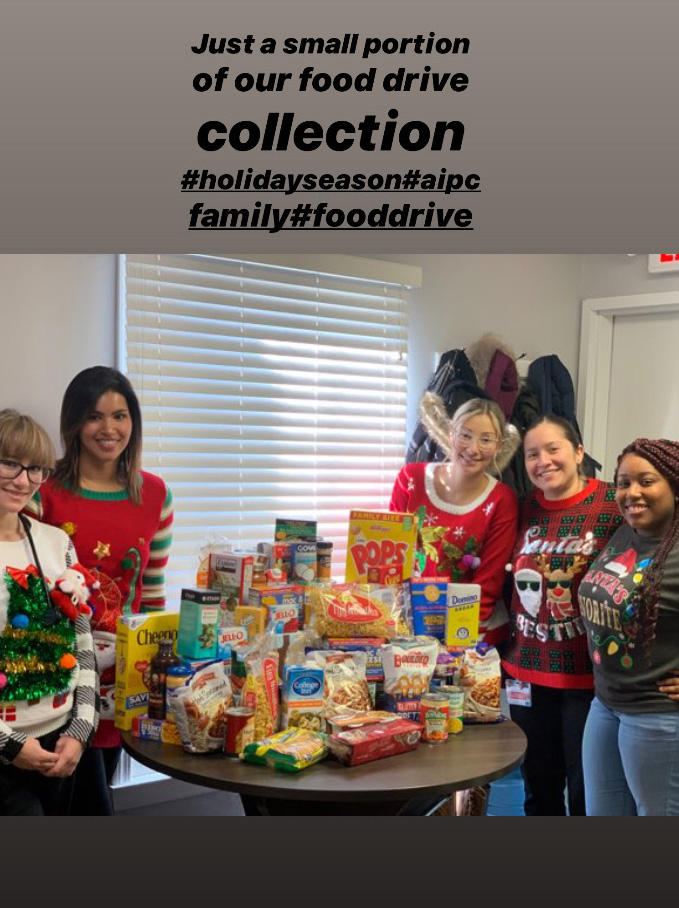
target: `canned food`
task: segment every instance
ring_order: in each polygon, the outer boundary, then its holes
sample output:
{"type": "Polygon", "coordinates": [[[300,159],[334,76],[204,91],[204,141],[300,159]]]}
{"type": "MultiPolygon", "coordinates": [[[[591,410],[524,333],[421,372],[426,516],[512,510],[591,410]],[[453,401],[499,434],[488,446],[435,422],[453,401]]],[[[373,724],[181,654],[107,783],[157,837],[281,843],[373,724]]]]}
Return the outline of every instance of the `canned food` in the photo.
{"type": "Polygon", "coordinates": [[[233,707],[226,710],[226,733],[224,751],[229,756],[239,756],[243,751],[246,745],[254,740],[254,709],[246,707],[233,707]]]}
{"type": "Polygon", "coordinates": [[[331,541],[319,540],[317,543],[317,580],[330,580],[332,569],[332,556],[333,544],[331,541]]]}
{"type": "Polygon", "coordinates": [[[420,712],[421,722],[423,726],[422,741],[429,743],[440,743],[446,741],[448,737],[448,724],[449,706],[448,697],[444,694],[436,692],[423,694],[420,703],[420,712]]]}
{"type": "Polygon", "coordinates": [[[448,697],[449,705],[448,730],[451,734],[459,733],[463,730],[464,696],[464,690],[460,687],[449,685],[441,685],[437,690],[448,697]]]}

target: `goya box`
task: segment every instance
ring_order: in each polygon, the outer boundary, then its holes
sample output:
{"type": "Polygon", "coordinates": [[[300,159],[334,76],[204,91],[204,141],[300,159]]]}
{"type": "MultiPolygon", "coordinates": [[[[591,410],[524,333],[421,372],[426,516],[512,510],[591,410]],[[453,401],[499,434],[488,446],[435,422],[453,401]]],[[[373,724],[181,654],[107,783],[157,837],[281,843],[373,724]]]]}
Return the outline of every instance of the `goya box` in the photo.
{"type": "Polygon", "coordinates": [[[346,570],[345,578],[346,582],[368,582],[368,568],[391,563],[402,566],[402,575],[404,580],[411,577],[417,537],[418,519],[413,515],[405,513],[351,510],[349,517],[346,570]]]}
{"type": "Polygon", "coordinates": [[[131,730],[133,717],[147,712],[150,675],[150,661],[157,651],[160,639],[168,638],[177,641],[179,618],[179,613],[162,612],[155,614],[142,614],[118,618],[117,626],[116,657],[115,710],[115,726],[123,730],[131,730]]]}
{"type": "Polygon", "coordinates": [[[221,608],[224,614],[219,623],[228,623],[226,612],[233,613],[237,605],[247,602],[253,576],[254,558],[252,554],[222,553],[212,553],[210,557],[210,564],[208,578],[208,584],[211,589],[220,591],[221,597],[221,608]]]}
{"type": "Polygon", "coordinates": [[[447,646],[464,647],[475,647],[479,641],[479,619],[481,587],[477,584],[458,584],[452,583],[448,585],[445,642],[447,646]]]}
{"type": "Polygon", "coordinates": [[[410,581],[411,606],[414,634],[433,636],[443,641],[445,637],[445,633],[448,583],[437,578],[422,578],[410,581]]]}
{"type": "Polygon", "coordinates": [[[282,707],[283,727],[296,727],[319,731],[325,731],[325,721],[323,714],[325,704],[324,697],[324,670],[320,668],[310,668],[303,666],[288,666],[285,670],[285,674],[282,689],[282,707]]]}
{"type": "Polygon", "coordinates": [[[196,659],[211,659],[216,657],[217,643],[217,628],[220,603],[220,595],[217,591],[197,589],[184,589],[181,594],[179,628],[177,644],[177,650],[180,655],[196,659]]]}

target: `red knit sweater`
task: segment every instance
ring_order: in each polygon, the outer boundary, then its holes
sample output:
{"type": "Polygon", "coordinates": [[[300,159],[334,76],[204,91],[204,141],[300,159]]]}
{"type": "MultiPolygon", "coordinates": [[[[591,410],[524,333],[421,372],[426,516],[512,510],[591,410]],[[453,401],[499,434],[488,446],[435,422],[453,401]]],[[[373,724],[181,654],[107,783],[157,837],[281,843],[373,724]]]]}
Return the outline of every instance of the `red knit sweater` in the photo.
{"type": "Polygon", "coordinates": [[[447,576],[454,582],[479,584],[481,588],[480,635],[485,642],[495,644],[505,639],[508,632],[508,618],[501,596],[505,575],[505,567],[514,546],[518,516],[518,506],[515,493],[507,486],[491,477],[485,490],[475,501],[463,506],[454,506],[441,500],[434,489],[434,472],[438,464],[413,463],[405,466],[396,477],[389,510],[420,514],[420,546],[427,556],[425,566],[421,572],[423,576],[447,576]],[[462,559],[465,554],[479,558],[477,568],[463,564],[462,559]]]}
{"type": "Polygon", "coordinates": [[[622,519],[615,500],[613,487],[593,478],[578,495],[551,502],[539,491],[530,492],[523,504],[520,527],[512,560],[514,578],[511,605],[512,635],[502,663],[509,675],[517,679],[553,688],[570,689],[589,689],[593,687],[592,667],[587,650],[587,639],[578,604],[578,587],[590,565],[604,547],[622,519]]]}
{"type": "Polygon", "coordinates": [[[90,600],[94,610],[92,625],[95,652],[101,685],[101,720],[93,744],[102,747],[118,746],[121,737],[114,724],[115,644],[116,623],[119,616],[163,609],[165,605],[164,570],[168,559],[173,515],[171,493],[161,478],[142,471],[141,505],[135,505],[126,491],[101,493],[84,490],[72,492],[49,480],[40,487],[26,511],[43,521],[61,528],[72,538],[80,563],[95,573],[101,585],[90,600]]]}

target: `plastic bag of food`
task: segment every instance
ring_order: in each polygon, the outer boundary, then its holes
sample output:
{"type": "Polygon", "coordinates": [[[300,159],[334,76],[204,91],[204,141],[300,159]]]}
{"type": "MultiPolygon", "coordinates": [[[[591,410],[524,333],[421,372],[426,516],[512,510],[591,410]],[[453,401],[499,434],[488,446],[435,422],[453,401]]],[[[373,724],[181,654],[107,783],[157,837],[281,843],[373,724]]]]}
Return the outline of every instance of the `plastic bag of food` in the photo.
{"type": "Polygon", "coordinates": [[[278,672],[278,653],[275,648],[275,641],[272,634],[265,634],[253,643],[252,647],[243,655],[246,671],[246,677],[241,696],[241,705],[253,709],[255,713],[254,724],[254,735],[256,742],[273,734],[278,729],[279,713],[278,672]]]}
{"type": "Polygon", "coordinates": [[[329,717],[339,710],[351,709],[360,712],[371,710],[373,705],[366,677],[367,654],[363,652],[346,652],[330,650],[309,652],[306,665],[316,665],[324,670],[325,680],[325,716],[329,717]]]}
{"type": "Polygon", "coordinates": [[[384,686],[387,710],[394,712],[406,718],[418,720],[421,695],[428,691],[436,665],[439,649],[438,641],[434,638],[425,636],[408,638],[399,638],[384,645],[381,650],[384,673],[384,686]]]}
{"type": "Polygon", "coordinates": [[[497,722],[502,720],[500,705],[501,671],[499,655],[495,647],[481,643],[476,647],[465,651],[460,671],[460,685],[464,691],[464,722],[472,724],[497,722]]]}
{"type": "Polygon", "coordinates": [[[296,728],[291,728],[260,740],[246,745],[242,757],[245,761],[289,772],[297,772],[312,765],[325,757],[327,753],[326,736],[319,732],[296,728]]]}
{"type": "Polygon", "coordinates": [[[170,699],[170,707],[179,731],[184,749],[191,753],[206,753],[223,749],[226,727],[226,711],[232,704],[232,695],[230,683],[221,662],[213,662],[196,672],[185,686],[178,688],[170,699]]]}
{"type": "Polygon", "coordinates": [[[400,591],[391,585],[383,587],[352,583],[313,587],[310,592],[310,617],[319,635],[327,637],[381,637],[390,639],[410,632],[402,611],[400,591]]]}

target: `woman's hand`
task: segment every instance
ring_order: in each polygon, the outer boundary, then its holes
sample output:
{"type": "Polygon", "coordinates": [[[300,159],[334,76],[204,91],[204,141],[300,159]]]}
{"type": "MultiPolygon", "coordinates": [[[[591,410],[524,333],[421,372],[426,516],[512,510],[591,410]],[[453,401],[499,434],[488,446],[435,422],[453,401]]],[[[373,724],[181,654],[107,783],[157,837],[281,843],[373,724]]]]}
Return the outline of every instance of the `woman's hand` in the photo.
{"type": "Polygon", "coordinates": [[[47,775],[49,770],[55,766],[59,759],[57,754],[44,749],[37,739],[29,737],[22,746],[19,752],[12,762],[12,765],[20,769],[30,771],[37,771],[47,775]]]}
{"type": "Polygon", "coordinates": [[[66,735],[62,735],[58,740],[55,747],[55,755],[59,759],[47,770],[42,773],[48,777],[57,777],[61,778],[68,777],[74,772],[82,755],[84,749],[84,745],[75,739],[66,735]]]}
{"type": "Polygon", "coordinates": [[[658,682],[658,688],[660,692],[666,694],[670,699],[679,700],[679,671],[671,671],[668,677],[658,682]]]}

